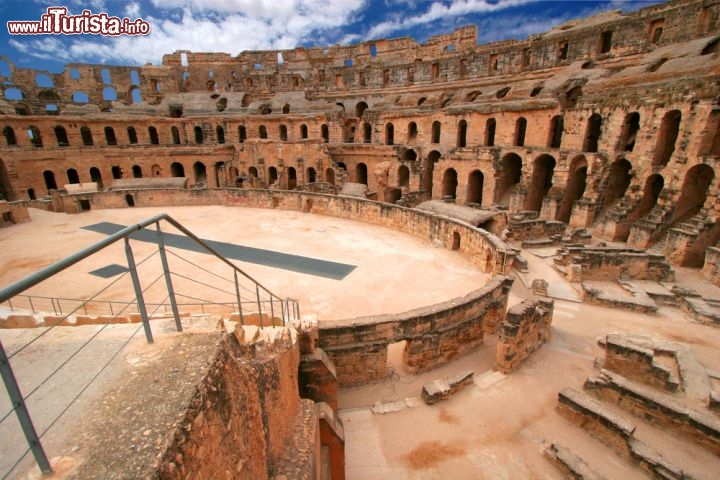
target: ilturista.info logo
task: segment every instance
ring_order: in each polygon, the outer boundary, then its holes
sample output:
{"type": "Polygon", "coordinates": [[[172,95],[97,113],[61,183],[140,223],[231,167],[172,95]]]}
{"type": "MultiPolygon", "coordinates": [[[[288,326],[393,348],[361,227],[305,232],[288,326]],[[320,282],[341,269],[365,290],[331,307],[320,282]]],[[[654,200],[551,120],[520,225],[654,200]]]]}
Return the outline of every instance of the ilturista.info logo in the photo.
{"type": "Polygon", "coordinates": [[[8,32],[12,35],[35,35],[62,34],[66,35],[89,34],[113,36],[126,35],[147,35],[150,31],[150,24],[140,18],[134,20],[109,15],[105,13],[94,14],[88,9],[83,10],[80,15],[69,15],[66,7],[57,6],[47,8],[47,13],[42,15],[39,21],[7,21],[8,32]]]}

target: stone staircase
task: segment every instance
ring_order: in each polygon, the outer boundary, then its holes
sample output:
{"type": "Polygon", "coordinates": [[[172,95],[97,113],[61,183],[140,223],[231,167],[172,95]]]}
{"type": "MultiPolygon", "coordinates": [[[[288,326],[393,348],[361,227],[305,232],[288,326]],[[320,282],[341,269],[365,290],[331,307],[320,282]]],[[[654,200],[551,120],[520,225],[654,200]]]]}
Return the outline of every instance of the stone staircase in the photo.
{"type": "Polygon", "coordinates": [[[716,243],[720,237],[720,228],[717,224],[716,218],[712,217],[707,209],[702,209],[697,214],[669,229],[668,234],[668,239],[663,252],[672,263],[677,265],[695,267],[702,267],[705,257],[705,250],[716,243]]]}
{"type": "Polygon", "coordinates": [[[683,479],[715,479],[720,468],[720,418],[712,399],[717,397],[707,371],[698,363],[690,349],[681,344],[622,334],[610,334],[599,342],[606,348],[606,357],[595,362],[600,368],[597,375],[587,379],[582,390],[566,388],[559,392],[557,410],[561,417],[553,427],[554,436],[545,453],[568,477],[589,479],[638,478],[683,479]]]}
{"type": "Polygon", "coordinates": [[[673,209],[671,206],[657,204],[644,216],[632,224],[627,241],[629,247],[645,249],[657,241],[669,226],[669,223],[673,209]]]}
{"type": "Polygon", "coordinates": [[[609,206],[596,222],[594,230],[594,235],[605,240],[614,241],[620,240],[624,235],[623,231],[626,232],[629,226],[625,225],[625,229],[620,226],[628,223],[627,218],[636,208],[639,204],[641,199],[638,197],[623,196],[620,200],[609,206]]]}

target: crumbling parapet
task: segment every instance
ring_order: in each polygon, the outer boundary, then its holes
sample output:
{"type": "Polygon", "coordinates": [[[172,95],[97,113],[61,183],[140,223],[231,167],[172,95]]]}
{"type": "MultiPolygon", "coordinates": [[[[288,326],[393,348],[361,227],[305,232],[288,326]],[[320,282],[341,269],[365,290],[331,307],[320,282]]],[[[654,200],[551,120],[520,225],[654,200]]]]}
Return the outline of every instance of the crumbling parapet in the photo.
{"type": "Polygon", "coordinates": [[[547,299],[529,298],[509,309],[505,319],[500,325],[497,349],[495,369],[505,373],[510,373],[515,370],[537,350],[544,343],[550,340],[551,332],[551,326],[554,304],[553,300],[547,299]]]}

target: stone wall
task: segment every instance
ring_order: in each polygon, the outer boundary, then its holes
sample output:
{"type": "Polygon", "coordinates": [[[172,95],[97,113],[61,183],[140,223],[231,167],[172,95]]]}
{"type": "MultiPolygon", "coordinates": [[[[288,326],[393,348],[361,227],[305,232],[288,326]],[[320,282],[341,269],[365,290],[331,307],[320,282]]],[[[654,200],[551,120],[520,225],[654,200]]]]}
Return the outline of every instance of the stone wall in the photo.
{"type": "Polygon", "coordinates": [[[564,272],[569,281],[630,279],[664,281],[674,281],[674,272],[664,256],[631,249],[576,246],[567,246],[558,251],[559,256],[554,259],[555,265],[558,269],[564,272]]]}
{"type": "Polygon", "coordinates": [[[338,381],[342,386],[355,385],[382,380],[388,375],[387,364],[387,347],[393,343],[406,341],[403,356],[403,361],[408,370],[413,373],[428,370],[446,363],[481,346],[488,323],[493,323],[503,316],[506,309],[509,290],[513,282],[512,277],[496,276],[484,287],[463,297],[428,307],[398,314],[363,317],[334,321],[331,325],[319,327],[319,345],[333,361],[336,366],[338,381]]]}
{"type": "Polygon", "coordinates": [[[720,248],[716,247],[709,247],[706,251],[705,262],[703,268],[703,274],[705,278],[716,285],[720,285],[720,248]]]}
{"type": "Polygon", "coordinates": [[[550,299],[543,299],[527,298],[520,303],[509,308],[506,316],[499,326],[495,369],[507,374],[513,372],[537,350],[550,339],[554,302],[550,299]]]}
{"type": "MultiPolygon", "coordinates": [[[[202,478],[226,478],[229,471],[235,478],[273,479],[275,469],[285,454],[289,439],[294,435],[296,416],[301,413],[301,403],[297,389],[297,375],[300,349],[286,329],[283,335],[272,344],[238,341],[235,335],[228,335],[201,384],[172,441],[159,461],[158,477],[165,479],[202,478]]],[[[312,447],[308,450],[314,453],[317,431],[306,431],[306,442],[312,447]]],[[[312,465],[312,453],[306,464],[312,465]]]]}
{"type": "Polygon", "coordinates": [[[0,227],[26,222],[30,221],[30,216],[25,202],[14,202],[0,201],[0,227]]]}
{"type": "Polygon", "coordinates": [[[82,211],[84,204],[88,209],[127,208],[130,204],[139,207],[186,205],[217,205],[294,210],[343,218],[385,227],[427,240],[440,247],[456,250],[486,272],[504,274],[510,271],[517,251],[494,235],[464,223],[425,212],[359,198],[302,192],[238,189],[214,189],[168,190],[136,190],[55,196],[58,210],[71,213],[82,211]]]}

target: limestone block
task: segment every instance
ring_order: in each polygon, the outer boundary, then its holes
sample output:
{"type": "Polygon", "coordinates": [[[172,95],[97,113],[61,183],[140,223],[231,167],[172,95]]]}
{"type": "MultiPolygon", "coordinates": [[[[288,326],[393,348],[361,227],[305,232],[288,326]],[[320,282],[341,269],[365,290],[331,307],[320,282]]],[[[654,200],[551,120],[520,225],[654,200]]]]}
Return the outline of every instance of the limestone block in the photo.
{"type": "Polygon", "coordinates": [[[430,405],[446,399],[461,390],[467,384],[472,383],[473,379],[474,371],[463,371],[454,376],[443,379],[436,380],[423,386],[421,395],[426,404],[430,405]]]}
{"type": "Polygon", "coordinates": [[[5,328],[34,328],[39,327],[43,325],[43,320],[33,315],[10,314],[4,319],[0,318],[0,327],[5,328]]]}

